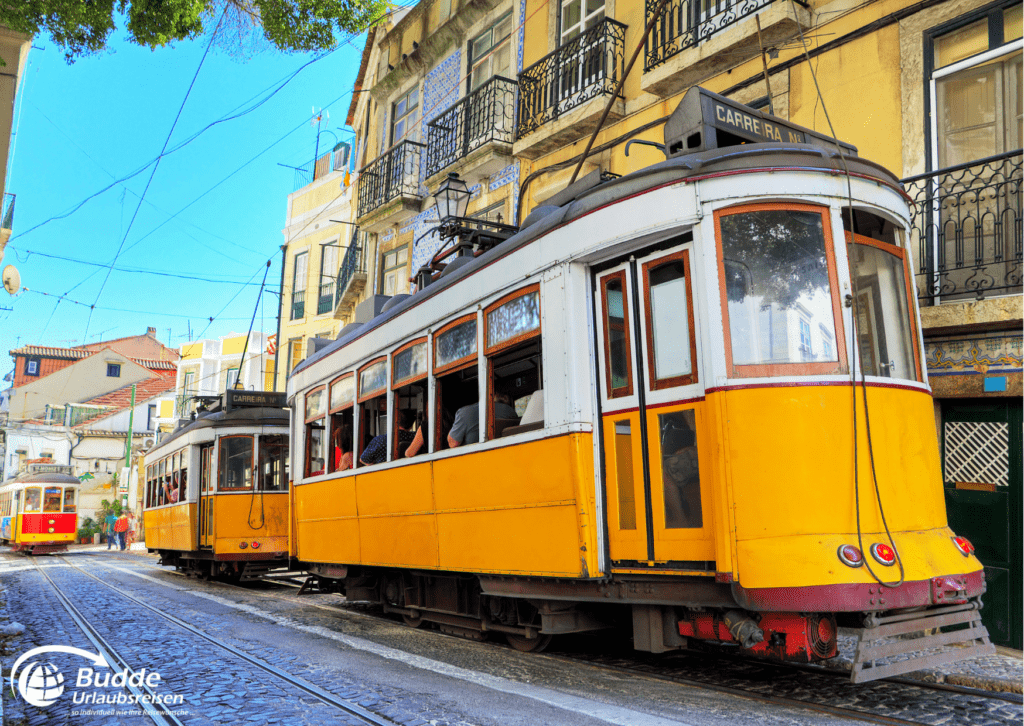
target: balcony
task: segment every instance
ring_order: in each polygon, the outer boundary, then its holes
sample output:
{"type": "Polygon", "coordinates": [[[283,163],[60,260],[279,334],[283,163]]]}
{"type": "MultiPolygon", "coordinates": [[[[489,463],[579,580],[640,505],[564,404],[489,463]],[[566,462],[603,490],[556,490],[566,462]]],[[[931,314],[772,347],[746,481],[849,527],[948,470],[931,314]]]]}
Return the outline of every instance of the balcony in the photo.
{"type": "Polygon", "coordinates": [[[317,312],[318,315],[324,314],[330,312],[334,309],[335,301],[335,279],[328,279],[330,280],[320,285],[319,290],[317,312]]]}
{"type": "Polygon", "coordinates": [[[434,186],[431,178],[443,172],[454,163],[467,159],[459,173],[471,182],[494,173],[510,163],[515,130],[514,125],[517,84],[513,80],[496,76],[475,91],[449,108],[428,124],[426,173],[428,189],[434,186]]]}
{"type": "Polygon", "coordinates": [[[358,208],[359,225],[368,231],[377,231],[384,225],[400,221],[419,211],[421,166],[425,145],[417,142],[403,141],[390,149],[359,171],[358,208]]]}
{"type": "Polygon", "coordinates": [[[1022,294],[1022,150],[1018,150],[904,179],[904,187],[913,200],[911,242],[918,266],[916,277],[917,295],[921,306],[933,306],[942,303],[980,300],[989,295],[1022,294]]]}
{"type": "Polygon", "coordinates": [[[293,191],[296,191],[318,179],[322,178],[335,171],[344,171],[348,166],[350,148],[346,145],[341,148],[330,151],[303,165],[295,168],[293,191]]]}
{"type": "Polygon", "coordinates": [[[305,314],[305,290],[295,290],[292,295],[291,315],[289,319],[294,320],[303,318],[305,314]]]}
{"type": "Polygon", "coordinates": [[[360,300],[366,285],[367,277],[365,256],[354,235],[344,257],[334,286],[336,291],[334,315],[335,319],[342,319],[350,315],[360,300]]]}
{"type": "MultiPolygon", "coordinates": [[[[573,139],[580,138],[592,131],[604,109],[604,98],[612,94],[623,72],[624,58],[624,39],[627,26],[609,18],[605,19],[555,50],[519,74],[519,94],[515,154],[534,159],[573,139]],[[546,125],[542,133],[534,133],[546,125]]],[[[620,99],[609,115],[609,120],[616,120],[624,115],[624,105],[620,99]]]]}

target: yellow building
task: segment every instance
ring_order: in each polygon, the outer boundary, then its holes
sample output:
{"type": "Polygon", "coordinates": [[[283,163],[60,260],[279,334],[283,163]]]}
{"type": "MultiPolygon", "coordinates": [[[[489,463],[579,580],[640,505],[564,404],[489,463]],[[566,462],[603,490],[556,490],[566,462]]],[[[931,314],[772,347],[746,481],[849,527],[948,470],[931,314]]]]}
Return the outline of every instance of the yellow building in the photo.
{"type": "Polygon", "coordinates": [[[248,337],[244,334],[231,334],[215,340],[211,339],[197,341],[181,345],[175,389],[175,416],[180,419],[188,417],[197,405],[196,398],[204,396],[218,396],[241,380],[241,387],[250,390],[273,390],[275,368],[273,356],[267,353],[268,335],[254,330],[248,337]]]}

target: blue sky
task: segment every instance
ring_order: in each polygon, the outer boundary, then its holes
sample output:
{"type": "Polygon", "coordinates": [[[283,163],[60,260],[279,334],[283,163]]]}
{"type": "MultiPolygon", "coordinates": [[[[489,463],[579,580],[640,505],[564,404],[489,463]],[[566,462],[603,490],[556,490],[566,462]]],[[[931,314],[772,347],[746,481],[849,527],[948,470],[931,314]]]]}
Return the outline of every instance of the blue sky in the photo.
{"type": "MultiPolygon", "coordinates": [[[[246,331],[256,305],[267,259],[273,259],[266,286],[275,292],[280,284],[280,248],[288,194],[293,191],[294,171],[277,164],[298,166],[313,159],[316,129],[309,124],[313,106],[330,111],[329,129],[345,141],[353,135],[343,127],[365,36],[360,36],[305,68],[256,111],[211,128],[179,151],[162,159],[133,225],[128,227],[153,167],[96,197],[65,218],[42,223],[67,212],[93,194],[158,156],[206,47],[206,38],[153,51],[129,45],[115,30],[107,52],[66,65],[61,50],[46,37],[35,38],[18,100],[7,189],[17,195],[13,234],[1,265],[15,264],[28,291],[15,298],[0,293],[0,323],[0,376],[12,369],[8,351],[27,343],[66,346],[143,333],[153,325],[161,341],[175,348],[188,340],[246,331]],[[115,266],[211,278],[212,282],[121,271],[112,271],[89,321],[89,308],[56,297],[94,304],[107,269],[43,257],[44,253],[109,265],[124,238],[125,244],[115,266]],[[271,148],[234,175],[230,174],[273,144],[271,148]]],[[[171,148],[212,122],[251,106],[315,56],[270,51],[242,63],[215,49],[206,58],[170,141],[171,148]]],[[[278,296],[267,292],[257,310],[254,329],[275,332],[278,296]]],[[[333,147],[335,137],[324,132],[320,149],[333,147]]]]}

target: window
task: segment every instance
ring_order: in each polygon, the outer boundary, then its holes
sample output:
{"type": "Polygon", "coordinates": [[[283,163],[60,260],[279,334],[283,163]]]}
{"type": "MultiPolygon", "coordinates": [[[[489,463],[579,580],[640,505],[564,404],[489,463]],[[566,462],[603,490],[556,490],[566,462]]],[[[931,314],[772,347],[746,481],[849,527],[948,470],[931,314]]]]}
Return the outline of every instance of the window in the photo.
{"type": "Polygon", "coordinates": [[[751,377],[845,373],[845,352],[836,330],[839,317],[838,288],[828,210],[807,205],[759,204],[719,211],[715,216],[721,255],[719,270],[725,331],[727,369],[731,377],[751,377]],[[802,317],[825,329],[832,339],[840,341],[839,355],[826,358],[823,351],[805,358],[801,351],[797,322],[802,317]]]}
{"type": "Polygon", "coordinates": [[[511,51],[510,38],[512,26],[512,16],[510,11],[469,43],[469,62],[470,70],[468,82],[469,93],[476,90],[494,76],[510,77],[511,51]]]}
{"type": "Polygon", "coordinates": [[[484,220],[493,222],[502,223],[504,219],[505,205],[505,201],[503,200],[469,215],[470,218],[484,220]]]}
{"type": "Polygon", "coordinates": [[[26,375],[34,376],[38,376],[40,368],[40,363],[39,359],[31,358],[30,359],[26,359],[25,370],[26,375]]]}
{"type": "Polygon", "coordinates": [[[43,507],[43,511],[47,513],[57,513],[61,512],[62,502],[62,491],[60,487],[44,488],[43,507]]]}
{"type": "Polygon", "coordinates": [[[211,476],[212,472],[212,463],[213,445],[210,444],[200,447],[200,461],[201,465],[200,474],[200,489],[203,494],[212,492],[214,488],[211,476]]]}
{"type": "Polygon", "coordinates": [[[692,384],[698,382],[694,363],[696,356],[696,344],[690,280],[689,256],[687,251],[681,251],[642,265],[647,317],[646,324],[650,385],[653,390],[692,384]]]}
{"type": "Polygon", "coordinates": [[[169,485],[167,493],[167,499],[168,503],[177,503],[181,498],[181,487],[180,476],[181,472],[180,467],[180,458],[179,454],[174,454],[171,459],[171,474],[169,478],[169,485]]]}
{"type": "Polygon", "coordinates": [[[458,319],[440,328],[434,338],[434,374],[436,379],[435,426],[435,450],[449,449],[453,441],[458,446],[479,442],[479,392],[477,354],[477,316],[473,314],[458,319]]]}
{"type": "Polygon", "coordinates": [[[261,491],[275,491],[280,492],[287,491],[288,485],[288,437],[284,435],[260,435],[259,443],[260,480],[259,484],[261,491]]]}
{"type": "Polygon", "coordinates": [[[234,388],[239,376],[239,367],[232,367],[227,370],[225,383],[226,389],[232,389],[234,388]]]}
{"type": "Polygon", "coordinates": [[[288,345],[288,360],[289,362],[287,376],[290,377],[291,373],[294,369],[303,359],[302,352],[302,339],[300,338],[290,339],[288,345]]]}
{"type": "Polygon", "coordinates": [[[351,373],[331,382],[329,400],[331,449],[330,453],[328,471],[333,472],[345,471],[353,468],[353,428],[354,418],[353,414],[355,393],[354,377],[351,373]]]}
{"type": "Polygon", "coordinates": [[[40,511],[41,495],[41,491],[39,487],[30,487],[25,489],[25,505],[24,512],[29,513],[37,513],[40,511]]]}
{"type": "Polygon", "coordinates": [[[428,346],[426,339],[420,339],[404,346],[394,353],[392,359],[392,383],[395,414],[392,435],[392,454],[395,459],[426,453],[427,380],[428,346]]]}
{"type": "Polygon", "coordinates": [[[833,359],[834,355],[834,346],[833,339],[829,330],[824,326],[819,326],[819,332],[824,359],[833,359]]]}
{"type": "Polygon", "coordinates": [[[502,298],[484,310],[486,335],[485,354],[488,360],[488,438],[497,438],[542,428],[544,421],[543,412],[540,297],[538,284],[502,298]]]}
{"type": "Polygon", "coordinates": [[[690,409],[658,415],[662,477],[663,485],[666,529],[701,528],[703,524],[695,417],[695,410],[690,409]]]}
{"type": "Polygon", "coordinates": [[[626,272],[621,270],[602,279],[601,284],[605,349],[605,364],[607,372],[608,397],[613,398],[632,395],[632,372],[630,338],[629,313],[624,303],[626,296],[626,272]]]}
{"type": "Polygon", "coordinates": [[[810,329],[810,323],[804,318],[800,318],[799,323],[800,351],[803,361],[809,361],[813,360],[813,352],[810,329]]]}
{"type": "Polygon", "coordinates": [[[561,7],[561,23],[560,44],[564,44],[571,40],[598,23],[604,18],[605,5],[604,0],[563,0],[561,7]]]}
{"type": "Polygon", "coordinates": [[[291,316],[292,320],[303,318],[305,314],[305,294],[308,272],[308,252],[302,252],[295,255],[293,271],[293,286],[291,316]]]}
{"type": "Polygon", "coordinates": [[[932,88],[935,100],[934,127],[937,157],[934,161],[938,169],[969,162],[1020,148],[1022,112],[1021,84],[1022,78],[1021,5],[1016,3],[988,9],[978,20],[954,21],[961,27],[946,31],[942,27],[932,39],[932,88]]]}
{"type": "Polygon", "coordinates": [[[107,377],[120,377],[121,373],[121,364],[107,363],[107,371],[106,373],[107,377]]]}
{"type": "Polygon", "coordinates": [[[320,387],[305,395],[305,477],[317,476],[325,473],[325,439],[326,387],[320,387]]]}
{"type": "Polygon", "coordinates": [[[358,465],[366,465],[382,463],[387,460],[387,359],[382,357],[361,368],[358,374],[360,413],[360,440],[358,448],[358,465]]]}
{"type": "Polygon", "coordinates": [[[64,488],[63,501],[63,513],[76,513],[76,491],[73,487],[64,488]]]}
{"type": "Polygon", "coordinates": [[[159,462],[158,467],[157,488],[155,506],[159,506],[165,504],[166,472],[168,461],[165,459],[159,462]]]}
{"type": "Polygon", "coordinates": [[[339,270],[338,258],[339,248],[336,243],[321,245],[321,262],[317,314],[325,314],[331,312],[334,307],[335,285],[339,270]]]}
{"type": "Polygon", "coordinates": [[[409,275],[407,271],[408,259],[408,246],[403,246],[382,254],[381,275],[381,294],[389,296],[408,292],[408,279],[409,275]]]}
{"type": "Polygon", "coordinates": [[[415,86],[393,104],[391,145],[397,144],[408,136],[412,139],[417,124],[418,108],[418,88],[415,86]]]}
{"type": "Polygon", "coordinates": [[[185,502],[188,498],[188,449],[182,452],[179,462],[179,470],[180,474],[179,478],[178,499],[179,502],[185,502]]]}
{"type": "Polygon", "coordinates": [[[220,466],[220,490],[248,490],[253,488],[253,441],[252,436],[228,436],[220,438],[220,450],[219,454],[220,466]]]}
{"type": "Polygon", "coordinates": [[[154,431],[156,425],[155,421],[157,417],[157,408],[156,404],[149,404],[147,407],[147,416],[146,431],[154,431]]]}
{"type": "Polygon", "coordinates": [[[375,81],[378,82],[389,73],[390,46],[381,46],[378,61],[377,73],[375,81]]]}

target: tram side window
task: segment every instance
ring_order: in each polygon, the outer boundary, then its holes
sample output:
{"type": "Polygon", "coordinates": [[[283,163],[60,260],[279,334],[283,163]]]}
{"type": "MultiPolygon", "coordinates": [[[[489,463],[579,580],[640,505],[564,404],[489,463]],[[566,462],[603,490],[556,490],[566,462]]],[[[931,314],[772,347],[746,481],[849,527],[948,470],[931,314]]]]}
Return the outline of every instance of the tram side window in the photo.
{"type": "Polygon", "coordinates": [[[330,440],[328,472],[340,472],[353,468],[353,431],[355,387],[354,383],[355,379],[351,373],[332,382],[330,386],[329,403],[330,417],[330,440]]]}
{"type": "Polygon", "coordinates": [[[316,476],[325,473],[325,437],[326,387],[321,387],[305,395],[305,476],[316,476]]]}
{"type": "Polygon", "coordinates": [[[284,435],[262,435],[259,440],[260,482],[260,490],[265,491],[286,491],[288,484],[288,438],[284,435]]]}
{"type": "Polygon", "coordinates": [[[63,498],[63,513],[76,513],[76,489],[69,487],[69,488],[65,488],[63,498]]]}
{"type": "Polygon", "coordinates": [[[187,449],[181,453],[180,462],[180,477],[177,501],[185,502],[188,498],[188,451],[187,449]]]}
{"type": "Polygon", "coordinates": [[[395,459],[414,456],[426,452],[427,377],[428,346],[425,339],[405,347],[394,353],[392,383],[394,391],[393,397],[395,412],[395,427],[392,432],[393,450],[392,454],[395,459]]]}
{"type": "Polygon", "coordinates": [[[37,487],[25,488],[25,500],[24,513],[37,513],[40,511],[41,495],[41,490],[37,487]]]}
{"type": "Polygon", "coordinates": [[[695,416],[694,410],[690,409],[658,415],[666,529],[699,528],[703,527],[695,416]]]}
{"type": "Polygon", "coordinates": [[[439,330],[434,339],[434,373],[436,381],[435,426],[435,451],[476,443],[480,440],[479,429],[479,384],[477,358],[477,320],[475,314],[454,321],[439,330]]]}
{"type": "Polygon", "coordinates": [[[689,269],[689,259],[686,250],[644,264],[643,271],[645,290],[648,357],[651,386],[655,390],[697,383],[697,375],[694,366],[696,351],[689,269]]]}
{"type": "Polygon", "coordinates": [[[252,477],[253,473],[253,441],[251,436],[228,436],[220,439],[220,489],[233,490],[242,490],[251,489],[253,485],[252,477]]]}
{"type": "Polygon", "coordinates": [[[806,330],[822,330],[835,341],[838,315],[838,290],[828,210],[803,204],[785,208],[768,204],[749,206],[717,213],[724,293],[722,304],[727,323],[726,350],[731,375],[742,377],[842,373],[845,369],[841,346],[828,351],[824,346],[808,345],[806,330]]]}
{"type": "Polygon", "coordinates": [[[179,454],[174,454],[171,459],[171,473],[170,473],[166,497],[168,503],[175,503],[179,500],[180,490],[180,461],[179,454]]]}
{"type": "Polygon", "coordinates": [[[162,506],[165,502],[166,476],[166,470],[169,462],[165,459],[160,461],[158,465],[159,471],[157,482],[156,506],[162,506]]]}
{"type": "Polygon", "coordinates": [[[387,375],[386,358],[381,358],[365,366],[359,373],[359,396],[360,424],[359,429],[358,466],[381,464],[387,460],[387,447],[386,443],[387,429],[387,375]]]}
{"type": "Polygon", "coordinates": [[[200,472],[200,484],[201,492],[205,494],[212,490],[211,471],[213,447],[212,443],[200,447],[200,461],[201,465],[200,472]]]}
{"type": "Polygon", "coordinates": [[[632,395],[632,371],[630,345],[630,320],[629,312],[625,304],[625,291],[626,279],[625,272],[621,270],[606,277],[601,281],[602,299],[604,315],[605,359],[607,371],[608,394],[610,398],[632,395]]]}
{"type": "Polygon", "coordinates": [[[491,398],[488,413],[489,438],[497,438],[540,429],[544,427],[540,296],[539,289],[536,285],[500,300],[485,311],[486,347],[489,375],[488,388],[491,398]]]}
{"type": "Polygon", "coordinates": [[[62,500],[61,495],[62,493],[60,487],[48,488],[44,488],[43,507],[43,511],[47,513],[59,513],[61,510],[62,500]]]}

